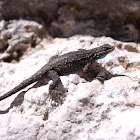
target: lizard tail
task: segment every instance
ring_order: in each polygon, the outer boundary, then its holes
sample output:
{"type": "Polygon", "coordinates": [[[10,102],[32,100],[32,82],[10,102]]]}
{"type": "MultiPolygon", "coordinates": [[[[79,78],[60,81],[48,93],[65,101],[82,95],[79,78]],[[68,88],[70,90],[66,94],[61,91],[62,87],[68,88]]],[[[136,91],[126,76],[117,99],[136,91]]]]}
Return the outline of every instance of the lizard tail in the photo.
{"type": "Polygon", "coordinates": [[[45,73],[41,73],[37,72],[37,73],[33,75],[27,79],[23,81],[18,85],[14,88],[5,94],[0,97],[0,101],[1,101],[10,96],[21,90],[31,84],[37,81],[39,80],[37,79],[40,79],[44,74],[45,73]]]}

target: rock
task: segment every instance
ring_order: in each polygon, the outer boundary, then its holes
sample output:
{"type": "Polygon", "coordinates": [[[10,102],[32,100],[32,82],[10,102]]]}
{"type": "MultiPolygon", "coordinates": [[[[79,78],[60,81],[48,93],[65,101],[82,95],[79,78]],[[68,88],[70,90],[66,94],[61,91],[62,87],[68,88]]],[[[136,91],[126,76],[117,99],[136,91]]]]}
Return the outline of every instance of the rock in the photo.
{"type": "Polygon", "coordinates": [[[140,41],[139,25],[140,21],[139,20],[140,14],[139,9],[140,11],[140,1],[136,0],[99,0],[101,1],[94,0],[90,0],[86,1],[82,0],[75,0],[71,1],[67,0],[42,0],[41,2],[36,0],[20,0],[20,2],[16,0],[12,0],[12,3],[10,0],[0,1],[0,19],[2,20],[21,19],[28,19],[33,20],[37,18],[44,22],[47,28],[46,32],[50,35],[54,37],[69,37],[73,35],[79,34],[86,35],[91,35],[96,37],[101,36],[109,36],[115,39],[125,41],[140,41]]]}
{"type": "Polygon", "coordinates": [[[129,77],[123,76],[121,76],[113,78],[106,82],[108,83],[106,83],[108,86],[112,84],[113,87],[122,88],[128,88],[133,87],[133,80],[129,77]]]}
{"type": "Polygon", "coordinates": [[[0,60],[7,61],[18,60],[21,55],[29,48],[36,46],[36,44],[38,44],[41,38],[41,36],[43,33],[43,25],[40,24],[34,21],[20,20],[13,20],[9,21],[1,21],[0,24],[0,33],[1,31],[0,40],[0,52],[1,52],[0,56],[0,60]]]}
{"type": "MultiPolygon", "coordinates": [[[[95,79],[91,81],[87,81],[79,75],[75,74],[71,74],[67,76],[62,76],[60,77],[64,86],[68,91],[65,95],[63,105],[55,104],[49,100],[48,88],[51,82],[47,77],[41,81],[24,89],[18,93],[0,102],[0,138],[5,140],[9,139],[13,140],[18,139],[37,139],[41,140],[48,139],[81,139],[88,140],[90,139],[97,140],[101,139],[106,140],[114,139],[113,140],[129,139],[134,140],[140,137],[139,131],[140,119],[139,120],[140,111],[139,107],[140,103],[140,83],[139,55],[140,45],[133,43],[125,43],[104,37],[98,38],[87,36],[74,36],[68,39],[62,38],[56,38],[52,40],[45,39],[41,42],[39,44],[43,45],[43,49],[39,51],[35,47],[36,53],[24,58],[18,63],[13,64],[1,62],[0,67],[0,95],[3,95],[7,91],[16,85],[24,79],[30,76],[47,63],[50,57],[56,54],[64,54],[64,53],[77,50],[81,48],[86,49],[90,49],[106,43],[108,43],[115,46],[116,48],[113,52],[109,54],[103,59],[97,60],[106,70],[106,71],[102,68],[108,75],[106,80],[102,83],[95,79]],[[125,47],[119,48],[120,44],[122,46],[131,45],[134,49],[136,45],[138,52],[130,51],[125,47]],[[131,68],[135,68],[135,71],[127,71],[131,63],[131,68]]],[[[99,65],[98,68],[100,70],[99,65]]]]}

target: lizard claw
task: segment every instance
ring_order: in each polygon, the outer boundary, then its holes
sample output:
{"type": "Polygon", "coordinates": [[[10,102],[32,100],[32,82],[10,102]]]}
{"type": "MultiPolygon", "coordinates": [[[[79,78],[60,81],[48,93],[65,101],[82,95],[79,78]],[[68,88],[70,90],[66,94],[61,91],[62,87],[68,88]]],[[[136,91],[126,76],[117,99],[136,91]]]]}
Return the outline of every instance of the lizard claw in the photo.
{"type": "Polygon", "coordinates": [[[50,99],[56,103],[61,104],[63,103],[65,97],[66,97],[64,93],[60,91],[56,90],[51,90],[49,91],[50,97],[50,99]]]}

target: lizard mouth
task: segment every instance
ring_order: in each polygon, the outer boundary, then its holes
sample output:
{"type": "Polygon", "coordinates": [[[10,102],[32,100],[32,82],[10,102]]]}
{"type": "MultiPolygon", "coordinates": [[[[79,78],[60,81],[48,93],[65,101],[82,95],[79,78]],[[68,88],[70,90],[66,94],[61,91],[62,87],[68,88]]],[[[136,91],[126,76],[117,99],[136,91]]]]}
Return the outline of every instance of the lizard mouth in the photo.
{"type": "Polygon", "coordinates": [[[98,52],[99,56],[99,59],[101,59],[105,57],[108,53],[112,52],[115,48],[115,47],[108,44],[105,44],[101,46],[100,49],[99,54],[98,52]]]}

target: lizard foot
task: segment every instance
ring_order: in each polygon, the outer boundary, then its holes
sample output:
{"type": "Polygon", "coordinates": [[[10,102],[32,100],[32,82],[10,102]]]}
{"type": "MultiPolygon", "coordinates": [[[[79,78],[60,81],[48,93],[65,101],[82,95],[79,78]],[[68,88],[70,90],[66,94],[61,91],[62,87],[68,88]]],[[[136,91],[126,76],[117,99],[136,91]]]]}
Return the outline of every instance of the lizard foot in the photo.
{"type": "Polygon", "coordinates": [[[63,103],[64,99],[66,96],[63,92],[56,90],[49,90],[50,99],[56,103],[61,104],[63,103]]]}

